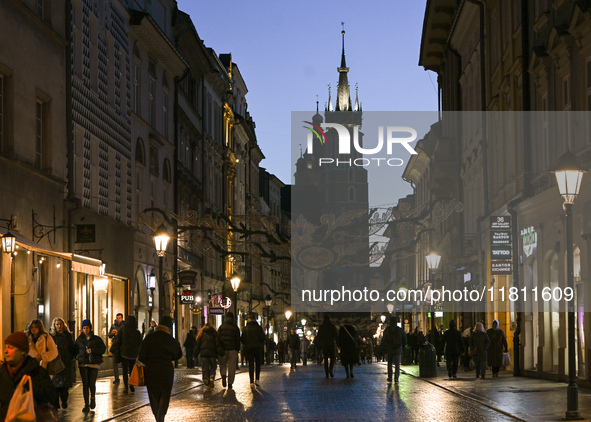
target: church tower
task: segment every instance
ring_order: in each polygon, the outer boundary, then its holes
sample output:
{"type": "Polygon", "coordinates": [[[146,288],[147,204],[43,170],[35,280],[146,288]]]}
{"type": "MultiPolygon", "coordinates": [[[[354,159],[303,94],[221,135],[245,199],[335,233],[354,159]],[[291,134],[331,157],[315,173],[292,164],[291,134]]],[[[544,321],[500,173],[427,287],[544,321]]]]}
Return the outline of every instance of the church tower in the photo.
{"type": "MultiPolygon", "coordinates": [[[[363,215],[355,219],[342,241],[342,245],[334,244],[330,245],[331,250],[350,247],[353,243],[359,247],[354,256],[344,257],[341,265],[336,265],[322,274],[322,288],[332,288],[342,286],[354,288],[363,286],[369,279],[368,173],[361,160],[363,156],[352,145],[350,154],[339,154],[338,146],[339,142],[337,130],[325,127],[326,143],[315,142],[312,154],[307,149],[297,161],[296,168],[294,190],[295,195],[292,200],[293,215],[303,215],[307,220],[316,225],[322,225],[323,217],[332,215],[335,219],[344,214],[350,212],[363,215]],[[334,159],[333,163],[320,162],[320,157],[329,157],[334,159]]],[[[339,76],[334,107],[332,103],[332,91],[329,85],[328,100],[323,117],[317,110],[311,121],[315,125],[322,127],[323,123],[337,123],[347,128],[352,142],[355,132],[358,132],[359,144],[363,147],[362,120],[362,112],[356,89],[354,105],[351,100],[345,51],[345,31],[342,30],[342,49],[340,66],[336,68],[339,76]]]]}

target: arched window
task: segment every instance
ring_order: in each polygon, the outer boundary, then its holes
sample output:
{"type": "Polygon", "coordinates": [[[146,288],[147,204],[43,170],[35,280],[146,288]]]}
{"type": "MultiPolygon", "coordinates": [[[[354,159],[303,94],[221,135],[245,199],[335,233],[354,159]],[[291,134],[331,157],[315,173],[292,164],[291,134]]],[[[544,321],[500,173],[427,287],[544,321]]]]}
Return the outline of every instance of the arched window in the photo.
{"type": "Polygon", "coordinates": [[[145,149],[144,144],[142,138],[138,138],[136,145],[136,152],[135,156],[136,162],[145,166],[146,162],[145,153],[145,149]]]}
{"type": "Polygon", "coordinates": [[[171,182],[171,167],[170,162],[168,158],[167,157],[164,161],[163,168],[163,180],[169,183],[171,182]]]}

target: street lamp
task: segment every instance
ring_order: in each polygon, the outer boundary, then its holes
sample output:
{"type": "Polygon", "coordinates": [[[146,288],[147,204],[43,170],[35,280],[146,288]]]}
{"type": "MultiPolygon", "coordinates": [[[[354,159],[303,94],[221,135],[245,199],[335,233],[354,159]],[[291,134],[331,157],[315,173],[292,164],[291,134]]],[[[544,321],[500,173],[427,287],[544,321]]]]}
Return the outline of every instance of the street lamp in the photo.
{"type": "Polygon", "coordinates": [[[14,316],[15,304],[15,277],[14,270],[15,264],[13,254],[16,248],[16,238],[13,234],[8,231],[2,238],[2,248],[5,253],[9,254],[10,258],[11,272],[11,332],[15,332],[15,320],[14,316]]]}
{"type": "Polygon", "coordinates": [[[289,321],[290,317],[291,317],[292,313],[290,310],[286,310],[285,313],[286,320],[289,321]]]}
{"type": "MultiPolygon", "coordinates": [[[[579,192],[584,171],[578,165],[575,157],[569,150],[559,159],[558,169],[554,171],[556,178],[560,194],[564,200],[563,209],[565,210],[566,224],[567,277],[567,285],[574,294],[574,268],[573,247],[572,208],[574,204],[574,200],[579,192]]],[[[578,408],[578,389],[576,373],[575,328],[575,306],[574,301],[568,301],[568,350],[569,372],[569,384],[567,388],[567,409],[565,419],[571,420],[581,419],[578,408]]]]}
{"type": "Polygon", "coordinates": [[[380,318],[380,319],[382,323],[383,324],[384,324],[386,320],[386,316],[385,315],[381,315],[380,318]]]}
{"type": "MultiPolygon", "coordinates": [[[[433,273],[438,269],[441,258],[442,257],[433,251],[426,256],[426,259],[429,271],[429,279],[431,286],[432,291],[434,286],[433,279],[433,273]]],[[[434,306],[431,300],[431,340],[431,344],[435,345],[435,335],[436,335],[434,306]]]]}
{"type": "Polygon", "coordinates": [[[233,273],[230,278],[231,285],[233,289],[235,294],[234,297],[234,313],[237,319],[237,293],[241,280],[240,276],[236,273],[233,273]]]}
{"type": "Polygon", "coordinates": [[[151,325],[154,300],[154,291],[156,287],[156,277],[154,273],[153,274],[153,270],[148,277],[148,288],[150,292],[149,303],[150,304],[149,309],[149,325],[150,323],[151,325]]]}
{"type": "Polygon", "coordinates": [[[301,322],[302,326],[305,327],[305,326],[307,322],[307,321],[306,319],[302,319],[301,322]]]}
{"type": "Polygon", "coordinates": [[[392,313],[394,309],[394,305],[390,303],[390,304],[387,305],[387,309],[390,314],[392,314],[392,313]]]}
{"type": "Polygon", "coordinates": [[[170,239],[170,236],[164,224],[161,224],[153,235],[153,239],[156,251],[159,257],[159,277],[158,281],[159,291],[159,318],[162,318],[164,309],[163,275],[163,259],[166,253],[167,246],[170,239]]]}

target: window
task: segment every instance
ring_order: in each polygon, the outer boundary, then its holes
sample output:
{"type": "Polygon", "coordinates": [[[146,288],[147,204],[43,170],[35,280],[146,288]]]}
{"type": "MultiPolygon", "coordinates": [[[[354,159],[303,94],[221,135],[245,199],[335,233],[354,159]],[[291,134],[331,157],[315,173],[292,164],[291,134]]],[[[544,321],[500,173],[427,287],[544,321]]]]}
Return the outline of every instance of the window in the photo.
{"type": "Polygon", "coordinates": [[[167,159],[164,160],[163,171],[163,180],[169,183],[171,182],[171,168],[170,161],[167,159]]]}
{"type": "Polygon", "coordinates": [[[143,141],[141,138],[138,138],[136,146],[136,162],[140,164],[145,165],[145,149],[143,141]]]}
{"type": "Polygon", "coordinates": [[[168,138],[169,115],[168,108],[169,94],[167,89],[165,89],[163,95],[163,104],[162,108],[163,114],[163,129],[162,133],[165,138],[168,138]]]}
{"type": "Polygon", "coordinates": [[[140,115],[141,95],[141,61],[139,51],[135,45],[134,50],[134,56],[133,85],[134,83],[133,92],[133,110],[136,114],[140,115]]]}
{"type": "Polygon", "coordinates": [[[43,102],[38,99],[36,102],[36,119],[35,154],[35,168],[41,170],[42,168],[43,148],[44,134],[43,128],[44,124],[43,102]]]}
{"type": "Polygon", "coordinates": [[[149,123],[152,128],[155,124],[155,108],[156,110],[155,103],[155,80],[151,78],[150,77],[149,90],[149,123]]]}
{"type": "Polygon", "coordinates": [[[44,1],[42,0],[36,0],[35,3],[35,12],[42,20],[44,17],[43,13],[44,5],[44,1]]]}

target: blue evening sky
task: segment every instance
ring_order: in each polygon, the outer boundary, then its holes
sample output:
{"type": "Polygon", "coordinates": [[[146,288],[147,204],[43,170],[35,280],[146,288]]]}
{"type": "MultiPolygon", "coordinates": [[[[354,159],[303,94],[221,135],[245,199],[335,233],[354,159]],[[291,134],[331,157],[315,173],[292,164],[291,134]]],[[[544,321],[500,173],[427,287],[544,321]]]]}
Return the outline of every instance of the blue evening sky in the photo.
{"type": "MultiPolygon", "coordinates": [[[[266,158],[260,165],[289,184],[293,175],[291,137],[291,111],[315,111],[317,97],[322,111],[328,98],[328,83],[332,86],[334,104],[341,54],[341,22],[345,23],[345,48],[353,103],[356,83],[359,87],[359,98],[364,111],[414,111],[437,110],[436,75],[418,66],[423,17],[426,1],[414,0],[369,0],[365,1],[303,0],[294,1],[260,0],[253,1],[225,0],[210,1],[194,0],[178,0],[179,9],[190,14],[199,35],[207,46],[213,48],[218,54],[231,53],[233,60],[238,66],[249,90],[247,95],[248,109],[256,123],[257,139],[266,158]]],[[[400,194],[394,194],[390,185],[391,201],[410,192],[408,184],[395,180],[400,186],[400,194]]],[[[384,203],[383,199],[369,199],[375,205],[384,203]]]]}

